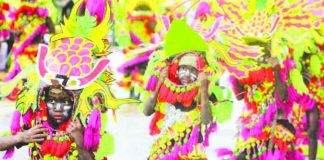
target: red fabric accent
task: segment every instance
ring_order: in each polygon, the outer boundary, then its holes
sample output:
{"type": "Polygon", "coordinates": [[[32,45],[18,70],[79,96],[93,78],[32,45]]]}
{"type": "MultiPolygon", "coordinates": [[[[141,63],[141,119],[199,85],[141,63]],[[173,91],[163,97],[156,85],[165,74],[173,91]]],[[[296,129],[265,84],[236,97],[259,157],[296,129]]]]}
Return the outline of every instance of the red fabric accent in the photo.
{"type": "Polygon", "coordinates": [[[157,122],[165,117],[165,115],[158,111],[156,111],[153,118],[152,119],[150,125],[150,135],[155,135],[160,133],[162,131],[158,128],[157,123],[157,122]]]}
{"type": "Polygon", "coordinates": [[[249,76],[246,78],[239,79],[239,82],[242,84],[251,85],[265,81],[273,82],[274,80],[274,74],[271,67],[267,67],[269,68],[261,68],[258,70],[249,72],[249,76]]]}
{"type": "Polygon", "coordinates": [[[1,1],[0,8],[1,10],[5,10],[8,11],[9,9],[9,4],[2,2],[1,1]]]}
{"type": "Polygon", "coordinates": [[[322,44],[317,44],[317,46],[318,46],[320,50],[324,50],[324,43],[322,44]]]}
{"type": "Polygon", "coordinates": [[[168,77],[170,81],[176,84],[180,84],[179,83],[177,75],[178,67],[178,63],[174,63],[170,64],[170,65],[168,69],[168,77]]]}
{"type": "Polygon", "coordinates": [[[198,92],[198,87],[193,88],[192,90],[180,93],[180,94],[175,92],[170,89],[164,84],[162,84],[162,85],[159,92],[159,97],[158,95],[159,102],[163,102],[174,103],[178,102],[183,104],[185,107],[189,107],[194,99],[198,92]]]}
{"type": "Polygon", "coordinates": [[[21,89],[19,88],[17,87],[19,86],[16,86],[10,95],[7,96],[7,100],[8,99],[12,101],[15,101],[17,99],[17,95],[20,93],[21,89]]]}
{"type": "Polygon", "coordinates": [[[166,84],[162,84],[162,85],[159,92],[159,97],[158,97],[160,102],[165,102],[166,101],[166,97],[168,93],[168,90],[166,86],[164,85],[166,84]]]}
{"type": "Polygon", "coordinates": [[[45,140],[41,146],[41,151],[42,155],[51,154],[49,155],[55,156],[59,158],[61,158],[69,152],[72,141],[71,140],[67,140],[60,142],[56,142],[52,140],[45,140]]]}
{"type": "Polygon", "coordinates": [[[70,118],[69,121],[68,121],[64,123],[59,126],[58,130],[62,131],[66,131],[66,129],[70,124],[72,122],[72,118],[70,118]]]}

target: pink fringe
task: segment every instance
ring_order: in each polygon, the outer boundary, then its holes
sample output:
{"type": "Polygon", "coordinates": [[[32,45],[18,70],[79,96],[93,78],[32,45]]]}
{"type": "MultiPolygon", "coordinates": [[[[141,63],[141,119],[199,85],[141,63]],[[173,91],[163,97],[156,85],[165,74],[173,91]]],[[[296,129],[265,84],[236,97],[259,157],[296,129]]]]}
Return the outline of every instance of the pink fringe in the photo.
{"type": "Polygon", "coordinates": [[[287,70],[291,70],[296,68],[296,64],[295,64],[294,60],[290,59],[292,58],[287,58],[284,62],[285,68],[287,68],[287,70]]]}
{"type": "Polygon", "coordinates": [[[101,120],[100,111],[96,109],[94,110],[93,110],[89,117],[88,123],[85,129],[84,136],[84,147],[87,149],[91,149],[95,151],[98,149],[100,138],[101,120]]]}
{"type": "Polygon", "coordinates": [[[12,147],[8,149],[3,156],[2,160],[3,159],[11,159],[13,157],[15,150],[15,149],[16,148],[12,147]]]}
{"type": "Polygon", "coordinates": [[[105,14],[106,6],[105,2],[107,1],[103,0],[87,0],[86,8],[87,8],[91,16],[96,16],[97,18],[97,24],[98,24],[102,21],[105,14]]]}
{"type": "Polygon", "coordinates": [[[10,128],[11,128],[11,132],[14,136],[21,128],[20,121],[21,117],[21,113],[17,110],[15,110],[13,114],[12,120],[10,128]]]}
{"type": "Polygon", "coordinates": [[[304,107],[308,111],[314,108],[316,103],[317,102],[313,99],[309,97],[310,96],[306,94],[300,95],[292,85],[291,84],[288,88],[288,95],[289,101],[295,102],[299,104],[304,107]]]}
{"type": "Polygon", "coordinates": [[[324,118],[320,118],[319,123],[319,130],[318,135],[319,139],[323,139],[324,135],[324,118]]]}
{"type": "Polygon", "coordinates": [[[22,116],[23,123],[26,125],[30,126],[30,124],[32,117],[32,110],[30,109],[25,113],[26,114],[22,116]]]}
{"type": "Polygon", "coordinates": [[[274,158],[272,159],[276,160],[280,160],[284,159],[285,155],[284,155],[283,151],[282,151],[278,149],[276,149],[274,154],[274,158]]]}
{"type": "Polygon", "coordinates": [[[139,70],[137,66],[135,67],[134,68],[131,72],[132,75],[134,75],[140,72],[139,71],[139,70]]]}
{"type": "Polygon", "coordinates": [[[48,121],[44,121],[42,124],[46,129],[47,127],[47,129],[50,133],[51,138],[52,136],[51,132],[52,133],[53,132],[53,128],[49,125],[48,121]]]}
{"type": "Polygon", "coordinates": [[[140,39],[141,38],[139,38],[132,32],[130,32],[130,36],[132,40],[132,41],[135,45],[139,45],[143,43],[140,39]]]}
{"type": "Polygon", "coordinates": [[[10,35],[10,31],[8,30],[0,30],[0,38],[4,38],[5,39],[9,37],[10,35]]]}
{"type": "Polygon", "coordinates": [[[288,79],[288,72],[293,69],[295,68],[295,63],[292,59],[288,58],[283,62],[283,63],[285,67],[284,68],[279,70],[280,72],[280,77],[283,82],[286,83],[288,79]]]}
{"type": "Polygon", "coordinates": [[[209,138],[210,134],[217,131],[217,123],[215,122],[213,122],[208,128],[206,132],[204,138],[205,136],[203,144],[205,146],[209,146],[209,138]]]}
{"type": "Polygon", "coordinates": [[[276,104],[274,103],[270,104],[269,104],[267,112],[265,114],[265,118],[266,124],[271,124],[273,120],[276,110],[276,104]]]}
{"type": "Polygon", "coordinates": [[[195,19],[199,18],[201,15],[210,14],[211,14],[210,7],[210,5],[206,2],[201,2],[198,7],[195,13],[194,18],[195,19]]]}
{"type": "Polygon", "coordinates": [[[143,56],[139,56],[125,63],[117,69],[120,73],[125,73],[125,71],[129,68],[141,63],[148,61],[150,56],[153,52],[151,49],[150,51],[146,51],[148,52],[144,55],[143,56]]]}
{"type": "Polygon", "coordinates": [[[170,20],[168,16],[162,15],[161,18],[161,20],[166,31],[168,31],[170,26],[170,20]]]}
{"type": "Polygon", "coordinates": [[[248,128],[244,127],[243,127],[241,132],[241,136],[245,139],[243,140],[247,140],[250,136],[250,133],[248,128]]]}
{"type": "Polygon", "coordinates": [[[225,148],[219,148],[221,149],[216,149],[215,151],[217,155],[217,157],[229,156],[234,157],[233,151],[230,150],[225,148]]]}
{"type": "Polygon", "coordinates": [[[193,145],[194,147],[197,143],[198,145],[199,131],[199,125],[198,125],[193,128],[191,133],[192,133],[189,139],[188,138],[188,142],[184,143],[182,146],[178,146],[177,144],[174,145],[174,149],[171,151],[169,155],[164,155],[166,156],[162,159],[165,160],[170,160],[177,159],[178,157],[178,153],[181,152],[181,154],[186,155],[191,152],[193,151],[193,145]]]}
{"type": "Polygon", "coordinates": [[[150,78],[145,89],[148,91],[154,91],[155,89],[155,88],[157,81],[157,76],[156,75],[152,75],[151,77],[150,75],[150,78]]]}
{"type": "Polygon", "coordinates": [[[235,95],[237,96],[241,93],[238,93],[237,85],[236,84],[236,80],[234,76],[229,76],[229,81],[233,90],[235,95]]]}
{"type": "Polygon", "coordinates": [[[288,74],[287,76],[288,72],[289,71],[285,68],[279,70],[280,78],[283,83],[287,83],[287,79],[289,78],[287,78],[288,74]]]}
{"type": "Polygon", "coordinates": [[[294,85],[290,85],[288,88],[288,97],[289,101],[291,101],[295,102],[299,97],[300,96],[297,92],[293,86],[294,85]]]}
{"type": "Polygon", "coordinates": [[[295,150],[288,152],[286,157],[287,159],[288,160],[304,160],[305,159],[303,155],[303,154],[296,150],[295,150]]]}
{"type": "Polygon", "coordinates": [[[285,103],[281,101],[277,93],[275,93],[274,97],[275,95],[276,104],[278,107],[284,110],[286,115],[285,115],[287,119],[287,116],[291,114],[293,109],[293,103],[290,101],[289,100],[285,103]]]}
{"type": "Polygon", "coordinates": [[[257,122],[258,123],[254,125],[250,130],[250,136],[257,136],[261,134],[262,132],[262,130],[265,124],[265,115],[263,115],[259,118],[261,119],[257,122]]]}

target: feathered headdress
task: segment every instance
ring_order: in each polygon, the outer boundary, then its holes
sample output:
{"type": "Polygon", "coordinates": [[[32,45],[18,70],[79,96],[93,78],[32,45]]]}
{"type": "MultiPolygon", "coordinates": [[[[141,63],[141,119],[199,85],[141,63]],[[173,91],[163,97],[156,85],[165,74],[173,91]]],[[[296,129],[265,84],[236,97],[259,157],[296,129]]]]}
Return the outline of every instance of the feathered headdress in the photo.
{"type": "MultiPolygon", "coordinates": [[[[67,88],[65,89],[81,89],[93,82],[107,67],[109,60],[102,56],[106,55],[106,51],[109,46],[105,41],[110,25],[109,21],[110,19],[110,11],[108,6],[104,11],[104,16],[100,20],[100,16],[94,17],[95,13],[88,9],[85,10],[85,16],[77,16],[78,10],[82,3],[82,1],[78,1],[72,10],[69,19],[64,18],[64,25],[62,25],[62,33],[52,36],[50,42],[49,47],[45,45],[40,45],[39,50],[37,64],[38,68],[38,72],[42,80],[50,84],[52,79],[59,79],[59,82],[67,88]]],[[[104,0],[102,4],[109,5],[104,0]]]]}

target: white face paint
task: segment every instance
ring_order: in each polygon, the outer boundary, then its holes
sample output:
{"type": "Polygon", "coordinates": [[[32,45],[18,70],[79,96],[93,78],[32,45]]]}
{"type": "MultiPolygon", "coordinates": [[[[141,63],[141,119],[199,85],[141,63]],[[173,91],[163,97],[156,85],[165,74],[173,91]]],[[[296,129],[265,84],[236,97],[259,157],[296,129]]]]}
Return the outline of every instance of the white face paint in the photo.
{"type": "Polygon", "coordinates": [[[197,72],[198,72],[195,68],[188,66],[180,66],[177,73],[180,81],[181,83],[181,84],[185,85],[193,82],[196,81],[197,77],[197,72]]]}
{"type": "Polygon", "coordinates": [[[63,115],[66,117],[70,116],[69,115],[69,111],[71,110],[72,106],[66,105],[64,105],[63,108],[63,115]]]}
{"type": "Polygon", "coordinates": [[[46,102],[48,114],[48,118],[53,122],[58,125],[67,121],[70,117],[71,112],[73,103],[72,99],[67,94],[63,94],[63,97],[62,94],[52,94],[52,93],[48,95],[46,102]]]}

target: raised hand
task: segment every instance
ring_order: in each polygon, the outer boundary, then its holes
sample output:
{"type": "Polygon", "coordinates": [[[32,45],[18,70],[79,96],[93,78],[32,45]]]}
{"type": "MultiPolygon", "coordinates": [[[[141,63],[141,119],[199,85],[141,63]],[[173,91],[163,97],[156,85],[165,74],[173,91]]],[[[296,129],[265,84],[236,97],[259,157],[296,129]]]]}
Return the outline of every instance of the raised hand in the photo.
{"type": "Polygon", "coordinates": [[[43,132],[46,132],[46,128],[43,125],[39,124],[27,130],[26,130],[18,135],[18,141],[24,143],[41,142],[46,138],[47,134],[43,132]]]}
{"type": "Polygon", "coordinates": [[[75,143],[76,142],[77,144],[81,144],[81,141],[83,145],[83,127],[81,123],[79,118],[78,118],[70,124],[66,130],[69,134],[75,143]]]}
{"type": "Polygon", "coordinates": [[[166,68],[163,68],[160,74],[160,80],[163,81],[168,77],[168,67],[164,67],[166,68]]]}
{"type": "Polygon", "coordinates": [[[207,84],[207,75],[203,72],[202,72],[198,74],[198,76],[197,80],[201,85],[202,86],[206,86],[207,84]]]}

